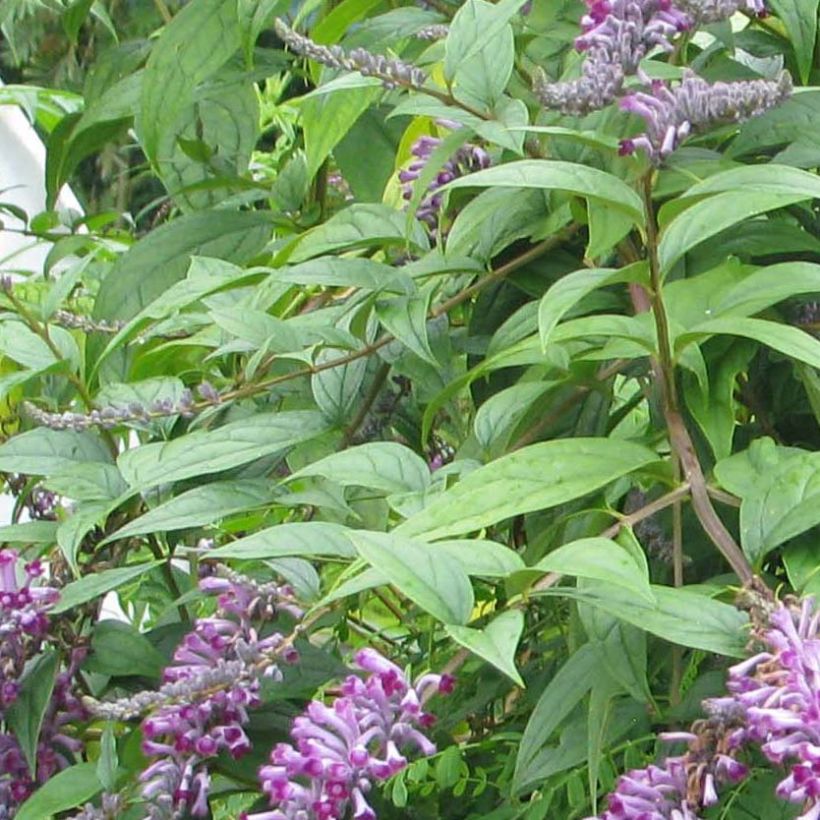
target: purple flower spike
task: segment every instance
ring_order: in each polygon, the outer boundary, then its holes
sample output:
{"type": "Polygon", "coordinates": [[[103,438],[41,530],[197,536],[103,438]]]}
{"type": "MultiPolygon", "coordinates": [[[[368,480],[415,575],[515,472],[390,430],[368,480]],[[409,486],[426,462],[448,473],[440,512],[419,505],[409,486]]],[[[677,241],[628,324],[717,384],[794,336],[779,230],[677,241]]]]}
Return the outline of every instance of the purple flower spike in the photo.
{"type": "MultiPolygon", "coordinates": [[[[200,579],[200,589],[218,598],[218,609],[213,617],[197,619],[193,632],[186,635],[174,653],[173,664],[164,670],[164,684],[156,695],[153,712],[142,724],[144,754],[157,759],[141,774],[143,798],[150,804],[148,820],[164,820],[186,813],[194,817],[207,817],[210,781],[206,762],[223,751],[238,759],[252,747],[243,727],[249,722],[249,710],[259,705],[260,676],[282,679],[271,653],[281,652],[286,662],[294,662],[299,656],[278,632],[261,638],[252,620],[268,620],[283,609],[298,617],[302,611],[292,603],[292,589],[272,583],[260,584],[220,566],[215,574],[200,579]]],[[[132,707],[126,704],[116,704],[120,712],[139,711],[139,702],[132,707]]]]}
{"type": "Polygon", "coordinates": [[[376,815],[366,798],[374,783],[393,776],[407,766],[406,750],[413,749],[425,756],[435,754],[435,746],[420,730],[434,722],[432,716],[423,712],[421,706],[425,692],[452,692],[453,680],[447,675],[427,674],[411,686],[401,668],[370,648],[356,652],[354,660],[358,667],[369,674],[366,680],[352,674],[342,683],[342,694],[329,706],[314,700],[294,722],[291,735],[297,745],[279,744],[271,752],[270,763],[259,771],[263,791],[268,794],[273,811],[244,816],[243,820],[340,820],[351,812],[355,820],[375,820],[376,815]]]}

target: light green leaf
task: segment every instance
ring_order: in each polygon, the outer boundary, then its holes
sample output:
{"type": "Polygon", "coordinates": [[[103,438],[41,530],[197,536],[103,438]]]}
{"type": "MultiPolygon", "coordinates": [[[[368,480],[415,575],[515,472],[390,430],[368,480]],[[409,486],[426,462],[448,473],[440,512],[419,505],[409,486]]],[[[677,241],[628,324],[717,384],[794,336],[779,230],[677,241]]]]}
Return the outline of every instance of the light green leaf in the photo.
{"type": "Polygon", "coordinates": [[[407,227],[408,220],[404,213],[382,204],[361,203],[351,205],[331,217],[325,222],[301,235],[288,254],[287,261],[296,263],[344,249],[365,248],[370,246],[386,244],[403,245],[408,242],[423,250],[428,250],[429,242],[423,229],[417,221],[411,219],[411,229],[408,236],[407,227]]]}
{"type": "Polygon", "coordinates": [[[101,462],[75,464],[67,470],[55,473],[43,482],[46,488],[64,497],[79,501],[97,501],[112,500],[124,494],[128,489],[115,465],[101,462]]]}
{"type": "Polygon", "coordinates": [[[740,532],[743,549],[750,561],[757,565],[768,552],[788,540],[820,524],[820,453],[808,453],[796,457],[786,458],[759,475],[751,491],[743,495],[740,513],[740,532]]]}
{"type": "MultiPolygon", "coordinates": [[[[683,195],[685,199],[724,192],[750,193],[748,192],[791,195],[800,194],[802,199],[812,199],[820,197],[820,179],[815,174],[785,165],[774,163],[766,164],[743,165],[712,175],[690,187],[683,195]]],[[[786,142],[786,139],[779,138],[778,142],[786,142]]],[[[802,94],[794,100],[804,98],[802,94]]]]}
{"type": "Polygon", "coordinates": [[[508,25],[509,20],[517,13],[523,4],[522,0],[502,0],[488,9],[483,8],[488,4],[471,0],[463,4],[454,17],[445,42],[445,77],[451,81],[460,67],[473,57],[484,51],[487,47],[508,25]]]}
{"type": "Polygon", "coordinates": [[[587,198],[599,200],[631,216],[636,224],[642,224],[644,219],[643,204],[637,193],[619,178],[600,170],[573,163],[551,160],[520,160],[476,172],[457,179],[445,186],[442,190],[469,187],[500,187],[533,188],[564,191],[587,198]]]}
{"type": "Polygon", "coordinates": [[[226,424],[213,430],[197,430],[166,443],[150,443],[122,453],[117,462],[122,474],[132,487],[143,490],[156,485],[219,472],[280,452],[289,447],[314,437],[325,431],[326,425],[319,414],[312,411],[289,411],[278,413],[266,413],[226,424]]]}
{"type": "Polygon", "coordinates": [[[621,269],[583,269],[562,277],[548,289],[539,303],[538,316],[538,325],[542,348],[546,349],[555,328],[563,316],[589,294],[601,287],[628,282],[643,282],[646,278],[648,269],[645,262],[639,262],[621,269]]]}
{"type": "Polygon", "coordinates": [[[694,204],[673,219],[663,232],[658,251],[661,272],[667,273],[687,252],[707,239],[736,224],[754,216],[801,201],[807,196],[800,191],[783,193],[752,188],[745,190],[732,190],[717,194],[694,204]]]}
{"type": "Polygon", "coordinates": [[[452,534],[469,532],[517,515],[555,506],[589,494],[618,478],[657,460],[657,456],[650,450],[631,442],[592,438],[578,438],[538,443],[510,453],[471,473],[452,488],[439,496],[425,509],[402,524],[395,532],[404,536],[423,536],[428,540],[452,534]]]}
{"type": "Polygon", "coordinates": [[[794,52],[801,80],[805,84],[809,84],[809,77],[813,62],[818,18],[818,0],[771,0],[770,6],[783,23],[788,33],[794,52]]]}
{"type": "Polygon", "coordinates": [[[71,469],[75,465],[88,462],[110,462],[112,456],[100,438],[89,433],[82,433],[71,431],[58,431],[45,428],[38,428],[13,437],[0,446],[0,470],[12,473],[22,473],[46,476],[71,469]]]}
{"type": "Polygon", "coordinates": [[[35,520],[17,524],[12,524],[0,527],[0,543],[54,544],[56,537],[57,521],[35,520]]]}
{"type": "Polygon", "coordinates": [[[524,560],[514,551],[505,545],[482,539],[455,539],[435,542],[430,545],[432,549],[441,551],[459,563],[469,576],[504,578],[525,568],[524,560]]]}
{"type": "Polygon", "coordinates": [[[435,547],[393,534],[359,531],[351,531],[350,536],[360,555],[370,564],[384,574],[387,579],[416,604],[445,624],[464,624],[471,618],[474,603],[473,590],[467,575],[459,564],[447,555],[436,551],[435,547]]]}
{"type": "Polygon", "coordinates": [[[410,297],[393,297],[389,300],[377,302],[376,315],[384,327],[413,353],[438,368],[440,364],[431,349],[427,331],[427,316],[432,293],[428,289],[426,293],[410,297]]]}
{"type": "Polygon", "coordinates": [[[686,646],[733,657],[744,657],[747,637],[748,616],[734,607],[685,588],[675,588],[657,585],[650,586],[657,602],[653,605],[621,587],[595,582],[590,582],[575,590],[567,587],[538,591],[532,595],[564,595],[581,600],[599,608],[612,615],[666,640],[686,646]]]}
{"type": "Polygon", "coordinates": [[[678,336],[675,342],[675,350],[682,350],[687,344],[709,336],[721,334],[744,337],[768,346],[786,355],[815,367],[820,367],[820,341],[804,331],[797,328],[762,319],[739,317],[728,317],[711,320],[696,326],[689,331],[678,336]]]}
{"type": "Polygon", "coordinates": [[[446,626],[446,631],[456,642],[494,666],[510,678],[520,687],[524,687],[524,683],[515,665],[515,654],[524,626],[524,617],[522,612],[515,610],[501,613],[481,630],[462,626],[452,625],[446,626]]]}
{"type": "Polygon", "coordinates": [[[89,601],[97,599],[110,592],[136,579],[159,565],[160,561],[152,561],[136,565],[109,569],[96,572],[84,576],[78,580],[70,583],[61,590],[60,599],[50,611],[56,614],[67,611],[89,601]]]}
{"type": "Polygon", "coordinates": [[[650,603],[654,603],[654,597],[650,587],[648,576],[643,568],[637,565],[630,554],[617,542],[607,538],[594,537],[577,540],[562,546],[550,553],[530,569],[558,573],[596,580],[615,585],[631,591],[650,603]]]}
{"type": "Polygon", "coordinates": [[[218,482],[194,488],[175,497],[137,518],[106,538],[102,544],[132,536],[202,526],[234,514],[269,504],[273,497],[272,483],[262,479],[249,479],[218,482]]]}
{"type": "Polygon", "coordinates": [[[20,806],[15,815],[15,820],[48,820],[58,813],[77,807],[89,800],[101,791],[103,787],[96,773],[96,763],[80,763],[63,770],[50,778],[42,785],[20,806]]]}
{"type": "Polygon", "coordinates": [[[302,523],[286,523],[265,529],[208,552],[209,557],[224,559],[259,560],[290,556],[341,558],[348,559],[355,557],[356,553],[346,534],[348,530],[340,525],[323,522],[306,522],[302,523]]]}
{"type": "Polygon", "coordinates": [[[360,486],[380,490],[386,493],[399,493],[424,490],[430,483],[430,471],[425,461],[406,446],[393,442],[370,442],[335,453],[310,464],[289,476],[287,480],[291,481],[308,476],[322,476],[343,486],[360,486]]]}
{"type": "Polygon", "coordinates": [[[368,258],[338,257],[321,257],[301,264],[289,266],[271,271],[271,278],[280,281],[303,285],[322,285],[332,287],[353,287],[374,291],[388,291],[410,295],[415,289],[415,285],[403,271],[368,258]]]}

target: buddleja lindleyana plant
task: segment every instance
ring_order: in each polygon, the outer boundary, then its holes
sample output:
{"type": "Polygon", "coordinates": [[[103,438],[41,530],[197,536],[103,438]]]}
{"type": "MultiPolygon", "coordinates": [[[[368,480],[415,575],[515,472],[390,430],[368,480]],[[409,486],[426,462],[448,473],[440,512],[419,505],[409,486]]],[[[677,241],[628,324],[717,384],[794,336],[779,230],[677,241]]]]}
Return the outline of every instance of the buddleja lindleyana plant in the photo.
{"type": "MultiPolygon", "coordinates": [[[[63,32],[84,91],[5,86],[2,102],[21,100],[47,135],[46,212],[26,214],[2,193],[2,218],[45,252],[42,271],[3,259],[0,284],[0,467],[13,512],[0,534],[0,819],[165,820],[193,817],[252,820],[617,818],[629,820],[820,817],[817,587],[820,229],[817,219],[817,0],[652,0],[281,3],[193,0],[145,7],[145,40],[127,40],[137,23],[115,4],[43,8],[35,20],[63,32]],[[89,207],[84,218],[54,208],[62,184],[71,182],[89,207]]],[[[0,24],[18,38],[27,17],[15,13],[0,24]]]]}

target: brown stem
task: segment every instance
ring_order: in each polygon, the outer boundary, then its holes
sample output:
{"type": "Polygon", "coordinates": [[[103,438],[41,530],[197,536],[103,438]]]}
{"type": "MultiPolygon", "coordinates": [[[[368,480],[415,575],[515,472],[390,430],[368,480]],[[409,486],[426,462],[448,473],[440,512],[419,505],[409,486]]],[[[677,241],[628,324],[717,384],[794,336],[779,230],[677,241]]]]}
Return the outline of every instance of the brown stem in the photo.
{"type": "Polygon", "coordinates": [[[750,585],[755,579],[754,572],[742,551],[715,511],[709,495],[709,490],[692,442],[683,420],[679,413],[667,410],[666,421],[670,436],[670,442],[679,456],[684,476],[690,484],[693,508],[704,530],[725,558],[744,585],[750,585]]]}

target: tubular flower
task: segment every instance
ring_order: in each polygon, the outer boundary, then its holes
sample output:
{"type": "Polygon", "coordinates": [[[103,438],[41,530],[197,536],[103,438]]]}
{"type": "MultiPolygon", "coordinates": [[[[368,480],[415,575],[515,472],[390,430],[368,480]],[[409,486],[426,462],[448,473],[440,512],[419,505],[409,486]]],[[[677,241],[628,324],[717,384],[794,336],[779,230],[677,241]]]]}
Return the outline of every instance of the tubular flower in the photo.
{"type": "Polygon", "coordinates": [[[776,794],[784,800],[803,805],[800,820],[816,820],[820,815],[820,714],[818,710],[818,694],[820,690],[820,617],[813,599],[805,599],[800,606],[781,605],[770,616],[770,628],[764,635],[766,650],[731,668],[727,687],[737,708],[745,713],[745,727],[737,733],[736,743],[758,743],[762,752],[772,763],[790,767],[788,774],[777,786],[776,794]]]}
{"type": "Polygon", "coordinates": [[[672,88],[659,80],[651,82],[651,93],[637,92],[622,98],[620,108],[641,117],[645,120],[646,131],[638,137],[621,141],[621,154],[630,154],[638,150],[644,151],[656,166],[677,148],[690,134],[717,124],[739,122],[761,114],[786,100],[792,92],[791,77],[784,71],[777,81],[756,80],[743,82],[710,84],[691,72],[686,72],[680,84],[672,88]]]}
{"type": "MultiPolygon", "coordinates": [[[[144,754],[157,759],[140,775],[143,785],[142,797],[151,805],[147,817],[153,820],[178,817],[187,812],[194,816],[207,816],[210,779],[205,761],[225,750],[236,759],[249,751],[252,746],[243,728],[249,721],[248,710],[259,705],[260,674],[280,679],[282,674],[271,658],[280,652],[289,663],[299,657],[278,632],[261,638],[252,623],[252,619],[269,619],[279,610],[275,598],[290,592],[286,587],[259,583],[225,569],[220,576],[210,576],[200,580],[200,588],[207,593],[218,595],[218,609],[214,616],[197,620],[193,631],[186,636],[175,652],[172,664],[164,670],[163,702],[153,698],[156,711],[142,723],[144,754]]],[[[128,713],[128,704],[117,704],[117,711],[128,713]]]]}
{"type": "Polygon", "coordinates": [[[259,773],[263,791],[268,794],[273,810],[246,816],[242,820],[341,820],[350,809],[355,820],[372,820],[377,816],[366,798],[374,783],[389,778],[407,766],[406,750],[413,748],[426,757],[435,753],[435,747],[422,730],[433,725],[434,717],[422,711],[422,701],[433,692],[452,692],[453,680],[447,675],[426,674],[411,685],[400,668],[371,649],[363,649],[355,655],[355,664],[370,675],[365,680],[352,674],[342,684],[342,693],[330,706],[318,701],[311,702],[305,713],[294,721],[291,733],[296,745],[278,744],[271,753],[270,764],[262,767],[259,773]]]}

